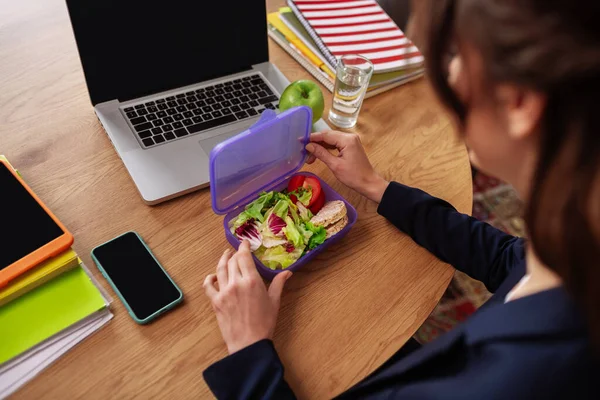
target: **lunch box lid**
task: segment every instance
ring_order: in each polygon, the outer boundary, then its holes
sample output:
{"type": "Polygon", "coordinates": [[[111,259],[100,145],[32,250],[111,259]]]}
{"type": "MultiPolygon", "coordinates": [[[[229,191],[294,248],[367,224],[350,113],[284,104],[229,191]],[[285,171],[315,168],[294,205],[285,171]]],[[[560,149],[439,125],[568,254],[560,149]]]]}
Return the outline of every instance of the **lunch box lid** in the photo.
{"type": "Polygon", "coordinates": [[[258,122],[245,131],[217,145],[210,153],[210,179],[212,207],[216,214],[226,214],[241,206],[245,205],[256,198],[260,193],[290,177],[302,167],[307,157],[305,146],[309,143],[312,124],[312,110],[307,106],[293,108],[279,114],[267,108],[262,114],[258,122]]]}

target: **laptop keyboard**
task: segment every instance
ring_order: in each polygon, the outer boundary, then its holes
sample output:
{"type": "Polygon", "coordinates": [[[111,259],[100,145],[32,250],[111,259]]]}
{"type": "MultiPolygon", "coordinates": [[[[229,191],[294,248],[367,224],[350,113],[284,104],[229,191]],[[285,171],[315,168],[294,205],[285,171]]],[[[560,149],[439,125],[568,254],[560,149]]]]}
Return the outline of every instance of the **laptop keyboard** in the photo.
{"type": "Polygon", "coordinates": [[[184,137],[196,134],[241,120],[252,118],[260,114],[266,109],[274,109],[278,107],[278,98],[260,75],[257,74],[178,94],[153,101],[126,107],[123,111],[144,147],[149,148],[184,137]]]}

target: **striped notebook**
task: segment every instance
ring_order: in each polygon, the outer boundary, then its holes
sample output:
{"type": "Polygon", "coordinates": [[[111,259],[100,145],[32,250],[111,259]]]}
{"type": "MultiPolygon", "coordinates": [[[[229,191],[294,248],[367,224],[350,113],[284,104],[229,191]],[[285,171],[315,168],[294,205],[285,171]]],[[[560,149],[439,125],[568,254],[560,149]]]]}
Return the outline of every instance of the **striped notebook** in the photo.
{"type": "MultiPolygon", "coordinates": [[[[326,88],[332,93],[334,89],[334,84],[333,79],[328,76],[316,66],[297,49],[291,46],[289,42],[279,33],[275,27],[269,25],[268,34],[270,37],[322,84],[326,88]]],[[[388,91],[402,85],[413,81],[420,78],[423,74],[423,69],[414,69],[405,71],[393,79],[389,79],[380,84],[371,85],[367,91],[365,98],[369,98],[388,91]]],[[[376,74],[371,81],[372,84],[378,79],[376,74]]],[[[399,72],[390,72],[382,75],[397,74],[399,72]]]]}
{"type": "Polygon", "coordinates": [[[395,71],[422,66],[424,61],[422,54],[384,11],[375,0],[288,0],[288,4],[298,18],[319,46],[320,50],[333,66],[337,65],[337,60],[342,56],[348,54],[359,54],[370,59],[373,64],[375,73],[395,71]]]}

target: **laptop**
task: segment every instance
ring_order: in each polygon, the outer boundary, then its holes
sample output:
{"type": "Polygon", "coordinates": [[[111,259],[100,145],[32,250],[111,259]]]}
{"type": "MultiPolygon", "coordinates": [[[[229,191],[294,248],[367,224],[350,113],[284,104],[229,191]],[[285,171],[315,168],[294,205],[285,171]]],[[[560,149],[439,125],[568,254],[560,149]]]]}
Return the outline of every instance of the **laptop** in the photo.
{"type": "Polygon", "coordinates": [[[268,59],[267,26],[265,0],[223,1],[175,0],[66,0],[91,102],[98,117],[145,202],[151,205],[206,187],[209,183],[209,153],[216,144],[252,126],[265,109],[277,109],[279,96],[290,82],[268,59]]]}

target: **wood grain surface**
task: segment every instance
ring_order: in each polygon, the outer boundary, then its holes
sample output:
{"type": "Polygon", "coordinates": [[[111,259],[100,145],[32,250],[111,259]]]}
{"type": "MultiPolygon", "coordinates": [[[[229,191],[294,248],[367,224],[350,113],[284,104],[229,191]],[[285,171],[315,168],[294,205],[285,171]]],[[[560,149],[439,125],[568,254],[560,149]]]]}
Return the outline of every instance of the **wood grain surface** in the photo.
{"type": "MultiPolygon", "coordinates": [[[[21,399],[208,398],[212,396],[202,378],[202,370],[227,354],[213,314],[202,289],[203,278],[215,268],[217,260],[227,245],[219,216],[212,212],[208,189],[153,207],[145,206],[96,117],[89,100],[64,0],[0,0],[0,150],[21,172],[28,183],[75,235],[74,247],[89,267],[93,266],[88,252],[95,246],[128,230],[138,231],[185,293],[185,303],[147,327],[134,324],[119,301],[112,303],[116,318],[50,367],[13,397],[21,399]]],[[[286,377],[300,398],[325,398],[336,395],[373,371],[406,342],[431,312],[450,281],[453,270],[430,255],[376,214],[376,205],[339,184],[320,163],[307,168],[327,181],[356,207],[360,218],[348,237],[298,273],[286,284],[275,343],[286,366],[286,377]]],[[[470,212],[472,197],[470,171],[466,151],[453,134],[453,129],[424,79],[365,101],[357,129],[373,163],[384,176],[423,189],[452,203],[462,212],[470,212]]],[[[270,41],[270,58],[291,81],[311,77],[294,60],[270,41]]],[[[268,10],[276,10],[283,1],[268,1],[268,10]]],[[[106,288],[106,281],[92,268],[106,288]]],[[[332,99],[325,91],[327,105],[332,99]]]]}

